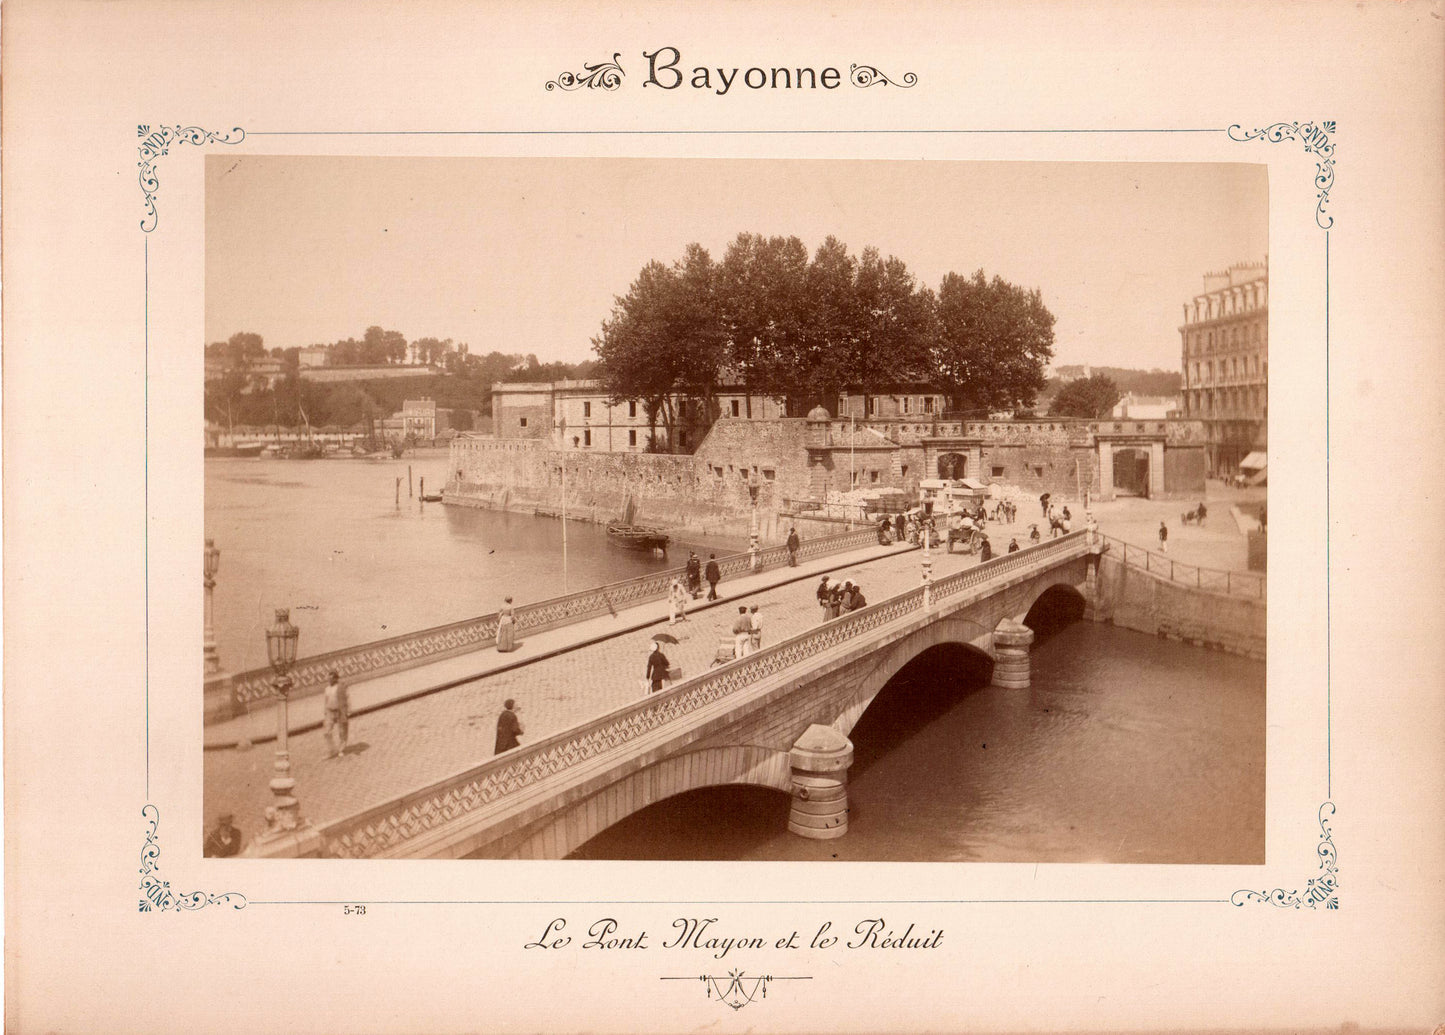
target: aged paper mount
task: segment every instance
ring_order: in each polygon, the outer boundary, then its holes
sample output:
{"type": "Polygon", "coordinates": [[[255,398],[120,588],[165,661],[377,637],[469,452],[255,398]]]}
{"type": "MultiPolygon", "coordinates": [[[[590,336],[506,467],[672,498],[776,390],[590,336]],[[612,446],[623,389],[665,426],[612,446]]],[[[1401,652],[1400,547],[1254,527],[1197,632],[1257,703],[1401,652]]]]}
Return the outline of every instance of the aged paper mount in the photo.
{"type": "Polygon", "coordinates": [[[242,8],[20,3],[7,7],[5,217],[7,925],[7,1010],[13,1030],[815,1030],[1003,1030],[1385,1025],[1424,1030],[1441,1021],[1439,546],[1427,530],[1439,461],[1440,175],[1440,5],[1294,12],[1247,4],[1156,12],[1130,6],[862,10],[714,8],[645,17],[605,8],[418,5],[402,20],[387,6],[355,5],[343,26],[325,6],[242,8]],[[896,865],[543,863],[275,863],[202,859],[196,686],[201,462],[195,446],[201,372],[205,156],[235,154],[1259,163],[1269,173],[1275,545],[1271,551],[1267,864],[1260,867],[896,865]],[[810,60],[840,67],[839,90],[816,98],[646,90],[643,53],[676,46],[684,66],[810,60]],[[718,918],[717,928],[767,944],[737,959],[533,947],[556,917],[665,930],[678,918],[718,918]],[[817,932],[877,916],[947,934],[936,947],[901,954],[812,945],[817,932]]]}

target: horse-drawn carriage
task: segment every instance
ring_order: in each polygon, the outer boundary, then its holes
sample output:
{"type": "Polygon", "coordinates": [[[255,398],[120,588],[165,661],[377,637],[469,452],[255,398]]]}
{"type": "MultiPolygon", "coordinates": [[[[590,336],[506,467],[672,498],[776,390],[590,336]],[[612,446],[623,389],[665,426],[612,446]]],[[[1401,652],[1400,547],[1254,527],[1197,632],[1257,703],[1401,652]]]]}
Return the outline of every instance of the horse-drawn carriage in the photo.
{"type": "Polygon", "coordinates": [[[971,518],[958,514],[950,516],[947,534],[947,552],[952,553],[955,542],[962,544],[963,552],[973,554],[979,551],[986,535],[971,518]]]}

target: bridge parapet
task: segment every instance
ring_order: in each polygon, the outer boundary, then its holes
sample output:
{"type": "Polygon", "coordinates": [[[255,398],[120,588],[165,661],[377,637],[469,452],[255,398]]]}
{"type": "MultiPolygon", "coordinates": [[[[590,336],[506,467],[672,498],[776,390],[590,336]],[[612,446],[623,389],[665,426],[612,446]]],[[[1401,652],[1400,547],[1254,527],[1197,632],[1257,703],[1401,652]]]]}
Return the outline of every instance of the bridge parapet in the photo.
{"type": "MultiPolygon", "coordinates": [[[[292,699],[321,692],[333,668],[346,680],[369,678],[494,645],[499,615],[494,613],[299,659],[290,674],[293,682],[292,699]]],[[[685,568],[679,567],[524,605],[514,611],[519,633],[540,632],[613,612],[618,608],[665,599],[673,579],[684,577],[685,568]]],[[[798,554],[802,560],[859,549],[876,543],[876,530],[869,528],[802,540],[798,554]]],[[[243,710],[253,703],[268,703],[274,697],[270,667],[250,670],[233,676],[231,687],[235,707],[243,710]]],[[[718,559],[723,581],[788,563],[786,547],[779,545],[760,550],[758,567],[751,568],[749,552],[730,554],[718,559]]]]}
{"type": "Polygon", "coordinates": [[[1262,600],[1267,596],[1267,579],[1263,574],[1210,568],[1182,562],[1170,557],[1107,535],[1101,535],[1100,539],[1111,552],[1111,556],[1126,565],[1165,580],[1202,591],[1262,600]]]}
{"type": "MultiPolygon", "coordinates": [[[[922,586],[876,603],[601,716],[591,721],[515,750],[363,812],[321,827],[324,856],[350,858],[419,854],[417,848],[435,839],[440,829],[458,822],[481,824],[514,808],[520,809],[545,796],[544,782],[563,773],[604,769],[608,756],[637,755],[651,740],[665,741],[681,720],[700,720],[704,710],[838,647],[923,611],[922,586]]],[[[1081,530],[943,577],[932,584],[933,608],[949,609],[952,597],[981,589],[992,583],[1008,583],[1033,569],[1043,570],[1090,551],[1088,532],[1081,530]]]]}

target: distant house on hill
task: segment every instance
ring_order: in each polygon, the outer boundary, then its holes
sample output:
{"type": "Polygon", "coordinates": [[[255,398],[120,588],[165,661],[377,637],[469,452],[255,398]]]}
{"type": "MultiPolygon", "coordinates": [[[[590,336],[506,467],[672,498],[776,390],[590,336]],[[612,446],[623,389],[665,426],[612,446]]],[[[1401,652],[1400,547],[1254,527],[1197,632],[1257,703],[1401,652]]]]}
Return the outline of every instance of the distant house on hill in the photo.
{"type": "Polygon", "coordinates": [[[1115,419],[1166,419],[1178,411],[1180,404],[1178,396],[1155,396],[1137,395],[1131,392],[1124,395],[1115,405],[1111,413],[1115,419]]]}

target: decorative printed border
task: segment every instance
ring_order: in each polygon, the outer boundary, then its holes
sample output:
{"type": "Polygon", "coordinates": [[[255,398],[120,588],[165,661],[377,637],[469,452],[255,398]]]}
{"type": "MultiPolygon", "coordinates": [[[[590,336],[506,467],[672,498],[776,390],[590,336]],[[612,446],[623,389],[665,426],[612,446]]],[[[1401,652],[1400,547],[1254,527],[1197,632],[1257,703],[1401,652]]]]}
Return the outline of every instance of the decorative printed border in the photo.
{"type": "Polygon", "coordinates": [[[912,88],[918,81],[917,75],[912,72],[905,73],[898,82],[893,80],[874,66],[854,63],[850,67],[850,80],[855,87],[862,88],[878,85],[891,85],[906,89],[912,88]]]}
{"type": "Polygon", "coordinates": [[[701,981],[705,987],[707,998],[711,999],[715,994],[718,1001],[736,1011],[753,1002],[766,998],[766,987],[769,982],[780,980],[812,980],[811,976],[748,976],[744,970],[730,970],[726,976],[699,975],[695,977],[663,977],[659,980],[701,981]]]}
{"type": "Polygon", "coordinates": [[[1321,229],[1330,230],[1334,219],[1325,211],[1334,182],[1334,144],[1330,136],[1336,132],[1336,123],[1333,119],[1318,123],[1280,122],[1239,135],[1240,124],[1231,125],[1227,131],[1230,138],[1240,143],[1262,138],[1274,144],[1286,140],[1300,139],[1306,151],[1317,156],[1317,172],[1314,183],[1317,190],[1316,222],[1321,229]]]}
{"type": "MultiPolygon", "coordinates": [[[[1225,131],[1231,140],[1242,142],[1263,139],[1272,143],[1300,139],[1306,152],[1317,156],[1316,224],[1328,232],[1334,220],[1326,211],[1334,181],[1334,120],[1319,122],[1282,122],[1246,132],[1236,123],[1225,131]]],[[[239,126],[224,134],[191,126],[163,126],[156,129],[144,124],[136,126],[139,143],[139,179],[147,213],[139,227],[148,234],[159,224],[155,200],[159,187],[155,161],[168,154],[171,144],[187,143],[198,146],[210,143],[237,145],[246,138],[246,131],[239,126]]],[[[1320,841],[1316,849],[1322,873],[1307,882],[1304,892],[1279,890],[1268,891],[1238,890],[1227,900],[1239,908],[1247,902],[1265,902],[1280,908],[1338,909],[1337,855],[1328,820],[1337,809],[1329,800],[1319,806],[1320,841]]],[[[213,896],[203,892],[178,894],[156,876],[160,851],[156,836],[160,814],[154,805],[147,804],[141,812],[150,822],[142,855],[139,909],[143,912],[166,910],[196,910],[212,904],[244,908],[248,899],[236,891],[213,896]]],[[[624,73],[616,53],[612,61],[584,66],[584,74],[564,72],[544,86],[548,90],[619,89],[624,73]]],[[[853,64],[849,79],[858,88],[882,84],[911,88],[918,80],[911,71],[896,82],[873,66],[853,64]]],[[[752,980],[740,971],[728,976],[730,992],[733,978],[759,981],[760,998],[769,980],[807,980],[766,976],[752,980]]],[[[702,975],[700,979],[721,993],[723,989],[712,983],[723,979],[702,975]]],[[[663,978],[663,980],[699,980],[691,978],[663,978]]]]}
{"type": "Polygon", "coordinates": [[[140,224],[142,231],[149,233],[158,225],[158,214],[155,204],[155,198],[160,186],[154,165],[157,159],[168,154],[171,144],[189,143],[197,146],[210,143],[239,144],[245,137],[245,130],[237,126],[223,135],[218,131],[207,131],[195,126],[162,126],[153,130],[148,124],[137,125],[137,134],[141,141],[138,147],[139,184],[143,192],[147,214],[140,224]]]}
{"type": "Polygon", "coordinates": [[[1287,892],[1281,889],[1260,892],[1244,889],[1234,892],[1230,900],[1236,906],[1242,906],[1248,901],[1268,903],[1278,908],[1304,908],[1315,909],[1322,904],[1328,911],[1338,909],[1337,855],[1330,828],[1330,817],[1334,815],[1337,807],[1328,801],[1319,806],[1318,817],[1321,829],[1320,840],[1316,848],[1321,874],[1309,880],[1302,895],[1296,890],[1287,892]]]}
{"type": "Polygon", "coordinates": [[[160,850],[156,835],[159,821],[159,811],[153,804],[146,804],[141,813],[149,822],[145,845],[141,851],[139,912],[146,913],[156,911],[194,911],[210,905],[229,905],[236,909],[244,908],[249,903],[244,894],[233,892],[214,895],[203,892],[176,893],[171,891],[169,882],[159,879],[157,875],[160,850]]]}
{"type": "Polygon", "coordinates": [[[607,91],[614,91],[620,88],[625,72],[619,64],[620,52],[616,52],[610,62],[600,62],[596,64],[586,64],[582,73],[567,71],[560,73],[555,80],[549,81],[544,85],[547,91],[558,89],[565,91],[573,91],[584,88],[591,89],[601,88],[607,91]]]}

